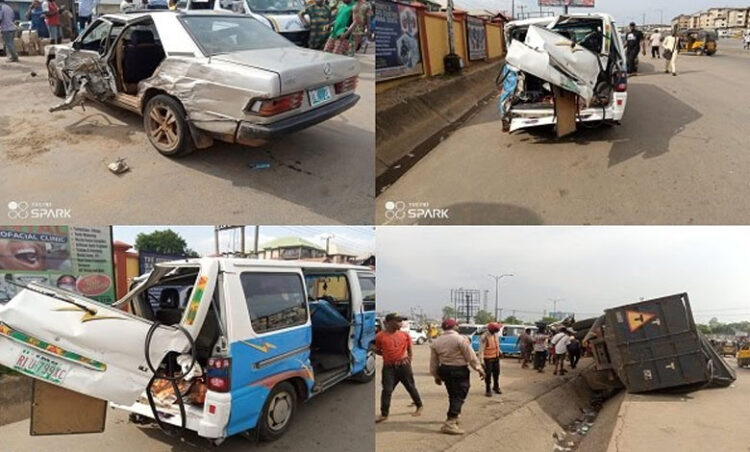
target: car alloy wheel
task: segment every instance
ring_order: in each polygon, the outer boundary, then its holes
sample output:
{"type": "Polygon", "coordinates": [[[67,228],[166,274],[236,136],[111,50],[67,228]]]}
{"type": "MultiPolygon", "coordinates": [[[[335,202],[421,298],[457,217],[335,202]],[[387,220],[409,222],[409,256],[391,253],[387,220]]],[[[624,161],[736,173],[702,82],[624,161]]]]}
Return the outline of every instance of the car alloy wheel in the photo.
{"type": "Polygon", "coordinates": [[[175,150],[179,144],[179,126],[177,120],[177,113],[169,106],[162,102],[156,102],[148,112],[147,125],[147,132],[150,136],[152,142],[156,147],[165,152],[171,152],[175,150]]]}

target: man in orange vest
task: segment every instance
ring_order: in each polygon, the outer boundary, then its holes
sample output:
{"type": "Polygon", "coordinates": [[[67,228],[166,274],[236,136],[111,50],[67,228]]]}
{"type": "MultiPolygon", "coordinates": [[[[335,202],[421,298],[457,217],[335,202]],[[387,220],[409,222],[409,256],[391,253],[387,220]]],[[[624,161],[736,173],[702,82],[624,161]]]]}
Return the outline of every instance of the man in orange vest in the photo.
{"type": "Polygon", "coordinates": [[[499,343],[498,333],[501,327],[499,323],[493,323],[488,324],[487,329],[482,335],[480,339],[480,346],[479,355],[484,361],[484,366],[487,377],[485,378],[486,394],[487,397],[492,397],[492,393],[490,390],[490,380],[492,380],[492,389],[497,395],[502,393],[499,385],[500,365],[500,359],[502,355],[499,343]]]}

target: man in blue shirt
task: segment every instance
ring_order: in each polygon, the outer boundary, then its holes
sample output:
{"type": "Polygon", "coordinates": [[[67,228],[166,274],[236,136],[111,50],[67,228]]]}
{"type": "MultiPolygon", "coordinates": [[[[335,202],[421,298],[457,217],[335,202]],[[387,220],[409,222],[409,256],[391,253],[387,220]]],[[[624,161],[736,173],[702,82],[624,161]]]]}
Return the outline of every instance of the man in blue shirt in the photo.
{"type": "Polygon", "coordinates": [[[9,58],[10,62],[18,62],[18,55],[15,48],[14,43],[16,28],[14,21],[15,14],[11,7],[6,4],[4,0],[0,0],[0,30],[2,33],[6,54],[9,58]]]}
{"type": "Polygon", "coordinates": [[[98,0],[79,0],[78,14],[77,19],[77,24],[79,33],[83,32],[87,26],[87,25],[91,23],[94,11],[98,4],[98,0]]]}

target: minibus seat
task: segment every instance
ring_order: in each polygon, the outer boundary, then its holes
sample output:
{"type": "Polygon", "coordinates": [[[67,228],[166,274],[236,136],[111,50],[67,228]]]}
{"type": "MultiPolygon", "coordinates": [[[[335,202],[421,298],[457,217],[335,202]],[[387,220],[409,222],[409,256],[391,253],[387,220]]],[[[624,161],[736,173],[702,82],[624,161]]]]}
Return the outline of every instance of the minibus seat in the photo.
{"type": "Polygon", "coordinates": [[[311,359],[316,370],[331,370],[348,364],[349,355],[348,340],[350,325],[348,320],[343,316],[326,300],[320,299],[310,303],[312,332],[311,359]]]}
{"type": "Polygon", "coordinates": [[[167,325],[173,325],[179,323],[182,317],[182,311],[179,307],[180,303],[180,297],[178,289],[170,287],[162,289],[159,298],[159,309],[156,314],[157,321],[167,325]]]}

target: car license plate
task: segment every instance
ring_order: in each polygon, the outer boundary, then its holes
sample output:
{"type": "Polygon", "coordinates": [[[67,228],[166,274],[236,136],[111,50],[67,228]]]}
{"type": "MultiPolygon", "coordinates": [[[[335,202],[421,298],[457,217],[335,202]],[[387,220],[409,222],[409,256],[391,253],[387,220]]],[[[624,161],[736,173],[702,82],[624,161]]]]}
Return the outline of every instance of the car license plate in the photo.
{"type": "Polygon", "coordinates": [[[58,384],[62,383],[70,370],[70,366],[52,359],[41,353],[26,349],[23,349],[14,365],[14,369],[25,374],[58,384]]]}
{"type": "Polygon", "coordinates": [[[332,91],[330,85],[311,90],[308,91],[310,103],[311,106],[315,106],[322,103],[326,102],[332,98],[332,91]]]}

